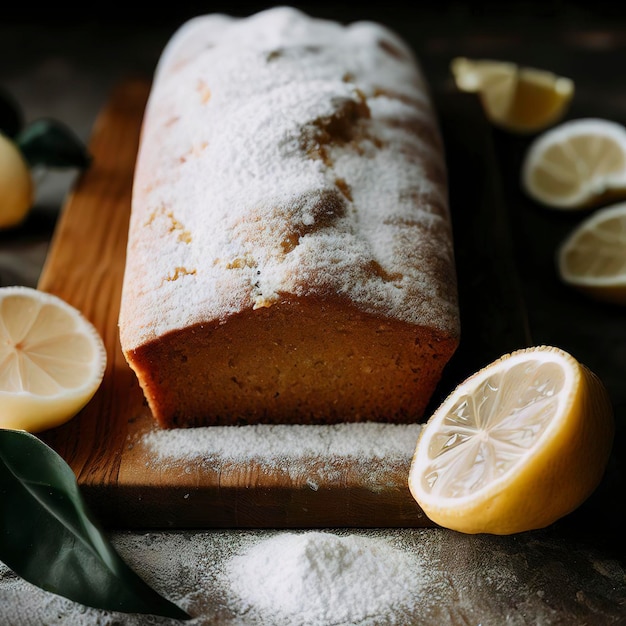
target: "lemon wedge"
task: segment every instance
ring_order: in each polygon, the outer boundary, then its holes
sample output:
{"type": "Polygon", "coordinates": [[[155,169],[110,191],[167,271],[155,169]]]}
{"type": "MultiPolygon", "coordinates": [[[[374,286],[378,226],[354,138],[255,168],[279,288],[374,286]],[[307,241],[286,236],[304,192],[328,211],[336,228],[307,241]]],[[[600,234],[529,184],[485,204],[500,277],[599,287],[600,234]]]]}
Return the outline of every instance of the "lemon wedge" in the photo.
{"type": "Polygon", "coordinates": [[[33,432],[42,431],[66,422],[82,409],[93,396],[101,383],[106,365],[106,352],[103,342],[95,328],[78,310],[54,295],[27,287],[0,287],[0,427],[33,432]]]}
{"type": "Polygon", "coordinates": [[[597,210],[578,225],[561,244],[557,254],[557,265],[560,277],[567,284],[599,300],[626,305],[626,203],[620,203],[597,210]]]}
{"type": "Polygon", "coordinates": [[[461,383],[435,412],[422,429],[411,465],[408,482],[411,494],[432,521],[444,527],[467,533],[509,534],[546,527],[579,506],[594,490],[603,476],[613,442],[614,430],[613,410],[606,389],[597,376],[568,353],[551,346],[538,346],[510,353],[491,363],[461,383]]]}
{"type": "Polygon", "coordinates": [[[561,120],[565,114],[575,91],[573,80],[541,69],[520,66],[516,63],[486,59],[470,59],[463,57],[453,59],[450,66],[457,88],[461,91],[478,94],[486,116],[493,124],[508,131],[523,134],[528,134],[541,131],[561,120]]]}
{"type": "Polygon", "coordinates": [[[531,143],[522,163],[522,186],[528,195],[541,204],[562,210],[585,209],[614,198],[626,196],[626,127],[606,119],[586,118],[566,122],[545,132],[531,143]]]}
{"type": "Polygon", "coordinates": [[[30,209],[34,199],[34,187],[29,167],[18,147],[12,140],[0,133],[0,229],[7,229],[18,225],[24,220],[30,209]]]}

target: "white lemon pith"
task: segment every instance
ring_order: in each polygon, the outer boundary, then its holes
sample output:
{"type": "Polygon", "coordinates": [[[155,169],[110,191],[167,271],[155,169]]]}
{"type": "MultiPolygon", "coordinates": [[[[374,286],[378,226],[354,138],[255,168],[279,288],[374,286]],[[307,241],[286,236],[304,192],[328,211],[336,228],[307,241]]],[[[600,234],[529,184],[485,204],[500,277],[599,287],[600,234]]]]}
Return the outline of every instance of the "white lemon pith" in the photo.
{"type": "Polygon", "coordinates": [[[31,175],[28,165],[14,142],[0,132],[0,229],[10,228],[19,225],[27,215],[33,202],[34,189],[31,175]]]}
{"type": "Polygon", "coordinates": [[[493,124],[511,132],[522,133],[531,133],[540,131],[557,122],[563,117],[574,94],[574,84],[572,80],[541,69],[520,66],[515,63],[488,59],[470,59],[463,57],[457,57],[451,63],[451,69],[457,88],[465,92],[478,94],[486,116],[493,124]]]}
{"type": "Polygon", "coordinates": [[[560,277],[567,284],[596,299],[618,304],[626,305],[626,202],[599,209],[576,227],[559,247],[557,258],[557,264],[560,277]]]}
{"type": "Polygon", "coordinates": [[[568,121],[544,133],[531,144],[522,164],[522,185],[529,196],[544,205],[565,210],[590,208],[609,199],[626,195],[626,128],[617,123],[602,119],[590,118],[568,121]]]}
{"type": "Polygon", "coordinates": [[[509,353],[482,369],[459,385],[436,411],[422,430],[410,468],[409,487],[414,498],[432,521],[447,528],[468,533],[510,534],[545,527],[577,508],[596,488],[604,473],[612,445],[614,427],[612,407],[605,387],[591,371],[566,352],[548,345],[509,353]]]}
{"type": "Polygon", "coordinates": [[[79,412],[93,396],[101,383],[106,365],[106,353],[102,340],[93,325],[76,309],[61,299],[45,292],[25,287],[6,287],[0,289],[0,427],[37,432],[57,426],[67,421],[79,412]]]}

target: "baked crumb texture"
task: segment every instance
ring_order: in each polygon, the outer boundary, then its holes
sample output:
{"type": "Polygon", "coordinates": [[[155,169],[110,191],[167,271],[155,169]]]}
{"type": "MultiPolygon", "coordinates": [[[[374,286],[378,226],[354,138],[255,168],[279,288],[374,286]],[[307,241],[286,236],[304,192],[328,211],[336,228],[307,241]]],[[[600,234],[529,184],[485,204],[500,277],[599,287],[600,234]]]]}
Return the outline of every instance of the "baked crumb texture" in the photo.
{"type": "Polygon", "coordinates": [[[135,176],[120,320],[120,343],[160,427],[253,423],[329,423],[349,421],[405,422],[420,419],[444,368],[459,343],[459,315],[443,149],[426,84],[410,48],[389,29],[367,21],[344,25],[310,17],[294,9],[279,6],[242,19],[218,14],[192,18],[173,35],[159,61],[145,114],[135,176]]]}

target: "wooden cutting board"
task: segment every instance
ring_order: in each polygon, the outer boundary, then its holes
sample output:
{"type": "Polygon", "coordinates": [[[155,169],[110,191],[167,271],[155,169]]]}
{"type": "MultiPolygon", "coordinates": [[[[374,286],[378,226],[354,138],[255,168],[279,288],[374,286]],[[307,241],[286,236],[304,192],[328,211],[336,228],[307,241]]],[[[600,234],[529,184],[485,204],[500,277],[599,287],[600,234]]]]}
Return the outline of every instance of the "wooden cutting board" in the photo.
{"type": "MultiPolygon", "coordinates": [[[[86,500],[104,525],[111,527],[144,528],[234,527],[416,527],[432,525],[411,497],[406,481],[419,425],[377,428],[357,424],[347,427],[283,427],[282,431],[270,427],[198,429],[192,433],[162,432],[155,426],[136,380],[120,350],[117,325],[135,159],[149,84],[142,81],[128,81],[117,86],[96,122],[89,146],[93,159],[91,166],[81,175],[63,208],[38,285],[40,289],[56,294],[81,310],[100,332],[107,348],[108,364],[102,386],[87,407],[67,424],[42,434],[42,438],[65,458],[73,469],[86,500]]],[[[440,387],[440,394],[481,363],[476,359],[491,347],[480,327],[461,347],[440,387]],[[482,352],[476,350],[472,337],[481,342],[482,352]],[[470,353],[474,362],[462,356],[470,353]]],[[[463,272],[472,272],[472,251],[460,247],[463,272]]],[[[481,272],[472,274],[474,282],[483,280],[495,286],[481,261],[481,272]]],[[[473,228],[459,218],[457,232],[466,238],[473,228]]],[[[465,328],[477,323],[469,306],[465,306],[465,328]]],[[[492,308],[500,310],[506,303],[496,290],[492,308]]],[[[489,206],[484,191],[477,199],[483,212],[489,206]]],[[[488,313],[489,303],[483,297],[482,310],[488,313]]],[[[481,229],[481,239],[491,232],[481,229]]]]}

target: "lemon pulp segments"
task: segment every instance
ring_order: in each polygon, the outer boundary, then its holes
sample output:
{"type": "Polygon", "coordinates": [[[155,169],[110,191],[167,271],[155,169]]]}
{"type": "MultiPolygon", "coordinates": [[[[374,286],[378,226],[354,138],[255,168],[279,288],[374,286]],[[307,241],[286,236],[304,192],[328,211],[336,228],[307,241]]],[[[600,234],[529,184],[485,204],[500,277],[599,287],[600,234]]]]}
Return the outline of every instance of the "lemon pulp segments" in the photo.
{"type": "Polygon", "coordinates": [[[556,364],[537,361],[529,361],[515,365],[507,371],[494,373],[486,378],[470,393],[461,395],[446,414],[441,426],[430,441],[428,448],[429,463],[422,477],[423,489],[447,498],[457,498],[489,486],[515,467],[518,462],[531,451],[554,417],[559,401],[558,393],[564,386],[564,373],[556,364]],[[523,394],[511,393],[517,389],[525,389],[523,394]]]}
{"type": "Polygon", "coordinates": [[[626,202],[598,210],[578,225],[565,240],[559,249],[557,258],[559,273],[564,282],[578,288],[599,299],[626,305],[626,202]]]}
{"type": "Polygon", "coordinates": [[[94,394],[102,379],[106,362],[106,354],[102,341],[94,327],[75,309],[60,299],[44,292],[24,287],[0,288],[0,400],[1,404],[0,427],[37,431],[59,424],[73,416],[94,394]]]}
{"type": "Polygon", "coordinates": [[[620,195],[626,193],[626,129],[618,124],[603,119],[581,119],[567,122],[545,133],[535,140],[526,154],[522,168],[522,184],[527,193],[540,203],[557,208],[584,208],[602,201],[613,194],[620,195]]]}
{"type": "Polygon", "coordinates": [[[76,323],[67,312],[49,304],[36,303],[22,295],[2,300],[3,343],[0,347],[0,360],[2,367],[0,374],[0,388],[12,392],[26,391],[43,396],[56,394],[63,390],[83,385],[89,378],[89,363],[95,358],[95,347],[82,334],[76,333],[76,323]]]}

